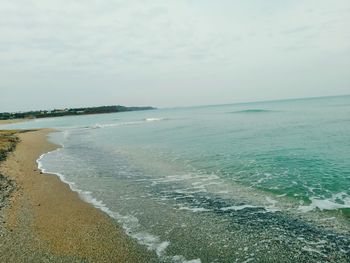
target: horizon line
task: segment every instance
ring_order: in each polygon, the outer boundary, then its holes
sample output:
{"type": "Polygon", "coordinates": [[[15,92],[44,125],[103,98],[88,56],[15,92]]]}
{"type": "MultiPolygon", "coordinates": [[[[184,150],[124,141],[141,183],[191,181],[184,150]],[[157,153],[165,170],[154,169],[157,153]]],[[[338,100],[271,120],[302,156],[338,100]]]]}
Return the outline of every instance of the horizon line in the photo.
{"type": "MultiPolygon", "coordinates": [[[[249,101],[237,102],[233,102],[214,104],[209,104],[189,105],[181,106],[165,107],[161,107],[152,105],[147,107],[154,107],[155,109],[156,110],[161,109],[159,110],[174,109],[187,108],[206,107],[210,107],[230,105],[249,104],[257,103],[280,102],[284,101],[303,100],[320,99],[324,98],[343,97],[350,96],[350,94],[343,94],[339,95],[316,96],[304,97],[297,97],[289,98],[273,99],[259,100],[249,101]]],[[[64,107],[62,108],[56,107],[52,109],[43,109],[19,111],[1,111],[0,113],[20,113],[32,111],[45,111],[57,109],[67,109],[86,108],[90,108],[106,106],[113,106],[136,107],[146,107],[146,106],[127,105],[115,104],[109,104],[111,105],[87,106],[64,107]]]]}
{"type": "Polygon", "coordinates": [[[260,100],[252,101],[238,102],[226,103],[212,104],[208,104],[192,105],[184,106],[164,107],[157,107],[157,109],[169,109],[186,108],[205,107],[225,106],[226,105],[234,105],[255,103],[259,103],[278,102],[288,101],[299,100],[310,100],[315,99],[330,98],[343,97],[350,96],[350,94],[342,94],[340,95],[335,95],[321,96],[301,97],[286,98],[280,99],[272,99],[260,100]]]}

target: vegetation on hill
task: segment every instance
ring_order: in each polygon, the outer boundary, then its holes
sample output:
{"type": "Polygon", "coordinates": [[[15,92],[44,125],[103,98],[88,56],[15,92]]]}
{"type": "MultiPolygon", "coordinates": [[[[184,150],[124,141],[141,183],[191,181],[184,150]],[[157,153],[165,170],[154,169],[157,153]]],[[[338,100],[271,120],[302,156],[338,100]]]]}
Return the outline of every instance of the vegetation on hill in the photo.
{"type": "Polygon", "coordinates": [[[111,106],[101,106],[97,107],[77,108],[64,109],[44,110],[35,111],[21,112],[13,112],[15,113],[8,112],[0,113],[0,120],[16,119],[27,118],[38,118],[55,117],[75,115],[99,114],[108,113],[123,112],[130,111],[151,110],[156,108],[150,107],[129,107],[117,105],[111,106]]]}

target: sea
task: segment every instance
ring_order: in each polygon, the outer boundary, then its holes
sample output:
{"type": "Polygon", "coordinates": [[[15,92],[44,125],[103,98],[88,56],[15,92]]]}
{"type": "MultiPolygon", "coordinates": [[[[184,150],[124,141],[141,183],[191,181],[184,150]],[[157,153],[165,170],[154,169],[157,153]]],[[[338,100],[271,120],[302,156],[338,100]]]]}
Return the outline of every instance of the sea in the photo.
{"type": "Polygon", "coordinates": [[[26,129],[50,127],[57,130],[49,135],[49,140],[61,146],[56,150],[44,154],[37,160],[38,166],[43,172],[55,174],[84,200],[106,213],[122,226],[126,234],[156,254],[159,262],[191,263],[216,262],[350,262],[350,96],[341,96],[207,106],[163,109],[84,116],[38,119],[1,127],[26,129]]]}

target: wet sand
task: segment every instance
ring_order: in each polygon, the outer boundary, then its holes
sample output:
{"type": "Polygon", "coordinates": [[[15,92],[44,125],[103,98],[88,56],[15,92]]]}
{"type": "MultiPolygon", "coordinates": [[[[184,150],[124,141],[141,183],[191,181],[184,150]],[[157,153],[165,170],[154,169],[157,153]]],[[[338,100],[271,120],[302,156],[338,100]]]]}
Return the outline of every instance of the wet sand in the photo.
{"type": "Polygon", "coordinates": [[[29,120],[30,119],[13,119],[9,120],[0,120],[0,125],[4,125],[9,124],[21,122],[29,120]]]}
{"type": "Polygon", "coordinates": [[[57,176],[49,174],[43,174],[38,170],[36,161],[41,154],[58,148],[46,140],[46,136],[51,130],[43,130],[33,131],[17,134],[21,141],[14,152],[9,155],[6,161],[0,164],[0,172],[5,175],[16,184],[8,206],[0,210],[3,229],[0,233],[1,237],[0,252],[0,262],[155,262],[155,255],[129,238],[117,224],[109,216],[81,200],[77,193],[70,190],[69,186],[61,182],[57,176]]]}

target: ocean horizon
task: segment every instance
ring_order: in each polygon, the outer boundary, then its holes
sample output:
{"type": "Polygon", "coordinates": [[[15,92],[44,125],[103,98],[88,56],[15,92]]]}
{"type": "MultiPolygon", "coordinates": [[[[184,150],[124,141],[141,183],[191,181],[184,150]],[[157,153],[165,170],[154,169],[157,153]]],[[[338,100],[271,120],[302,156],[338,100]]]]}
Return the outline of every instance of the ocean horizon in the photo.
{"type": "Polygon", "coordinates": [[[314,98],[308,98],[175,108],[144,111],[38,119],[2,126],[9,129],[54,128],[48,139],[60,146],[57,150],[44,154],[37,160],[38,166],[43,172],[55,174],[84,200],[105,212],[119,224],[129,236],[156,253],[160,262],[282,262],[328,262],[350,262],[350,95],[314,98]]]}

